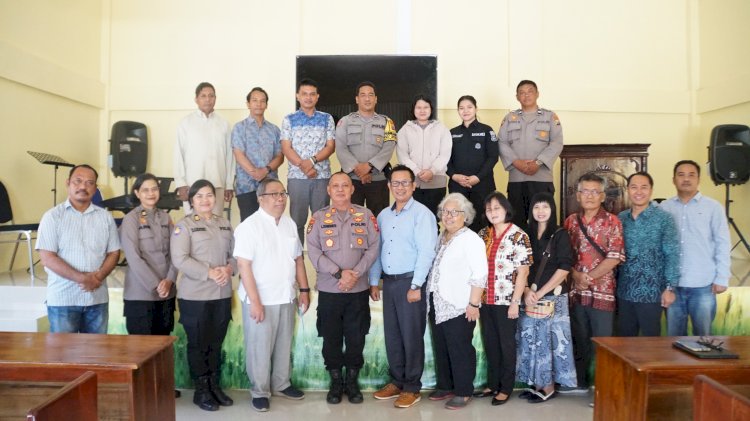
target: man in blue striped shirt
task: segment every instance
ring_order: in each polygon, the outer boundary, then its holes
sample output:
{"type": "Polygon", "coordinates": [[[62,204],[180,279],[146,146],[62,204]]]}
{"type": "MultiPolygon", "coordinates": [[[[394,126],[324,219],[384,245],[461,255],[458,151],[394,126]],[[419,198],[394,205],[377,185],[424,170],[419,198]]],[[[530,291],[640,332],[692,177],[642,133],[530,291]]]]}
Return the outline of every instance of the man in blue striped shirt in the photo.
{"type": "Polygon", "coordinates": [[[661,203],[661,208],[673,215],[678,228],[680,243],[680,281],[675,289],[676,301],[667,309],[668,336],[687,336],[687,321],[689,316],[693,327],[693,335],[711,335],[711,327],[716,311],[716,295],[727,290],[730,273],[730,240],[727,220],[722,206],[716,201],[701,194],[698,190],[700,179],[700,167],[695,161],[684,160],[676,163],[673,174],[673,182],[677,190],[677,195],[661,203]]]}
{"type": "Polygon", "coordinates": [[[381,234],[381,250],[378,258],[370,269],[369,276],[370,286],[377,286],[382,276],[383,284],[383,319],[386,348],[391,382],[374,394],[374,398],[383,400],[397,398],[393,405],[402,408],[410,407],[420,400],[421,378],[424,366],[424,336],[426,325],[426,298],[423,291],[426,279],[436,253],[437,236],[435,216],[430,210],[412,197],[416,187],[414,172],[403,164],[393,168],[388,180],[389,188],[395,199],[394,205],[381,211],[377,218],[381,234]]]}
{"type": "Polygon", "coordinates": [[[46,301],[51,332],[74,333],[106,333],[108,325],[108,294],[106,278],[118,262],[120,246],[116,225],[110,213],[90,202],[96,190],[98,173],[89,165],[79,165],[72,168],[67,181],[68,199],[45,213],[40,223],[36,246],[48,276],[46,301]]]}
{"type": "Polygon", "coordinates": [[[660,336],[662,309],[670,306],[675,300],[674,289],[679,281],[679,265],[680,251],[676,227],[672,215],[652,204],[653,178],[647,172],[637,172],[628,177],[627,190],[632,207],[621,212],[618,216],[622,223],[627,260],[620,266],[616,294],[618,307],[617,322],[619,336],[638,336],[639,332],[644,336],[660,336]]]}

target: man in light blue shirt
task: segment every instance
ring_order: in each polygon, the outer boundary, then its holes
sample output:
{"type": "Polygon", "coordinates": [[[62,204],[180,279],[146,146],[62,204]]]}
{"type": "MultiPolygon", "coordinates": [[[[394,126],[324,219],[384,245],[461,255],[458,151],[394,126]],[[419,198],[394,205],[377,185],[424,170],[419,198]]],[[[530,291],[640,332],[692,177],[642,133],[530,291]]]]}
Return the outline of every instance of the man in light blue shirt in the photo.
{"type": "Polygon", "coordinates": [[[45,213],[40,223],[36,246],[48,276],[46,300],[51,333],[106,333],[108,325],[108,294],[106,278],[114,268],[119,258],[120,243],[115,223],[110,213],[91,203],[97,184],[97,172],[89,165],[79,165],[72,168],[67,181],[68,199],[45,213]]]}
{"type": "Polygon", "coordinates": [[[678,195],[663,202],[661,208],[673,215],[678,228],[680,243],[680,280],[675,292],[676,300],[667,310],[667,327],[669,336],[687,336],[687,321],[689,316],[693,326],[693,335],[711,335],[711,325],[716,312],[716,295],[726,291],[730,275],[730,240],[727,220],[722,206],[716,201],[701,194],[698,190],[700,179],[700,166],[695,161],[685,160],[675,163],[673,181],[678,195]]]}
{"type": "MultiPolygon", "coordinates": [[[[388,179],[388,186],[395,199],[395,203],[382,211],[377,218],[381,234],[381,252],[369,272],[370,286],[377,286],[382,276],[383,284],[383,317],[385,340],[391,382],[373,395],[377,399],[396,399],[394,406],[402,408],[410,407],[420,400],[421,378],[424,366],[424,345],[423,338],[426,326],[426,298],[423,293],[425,282],[436,253],[437,236],[435,216],[430,210],[412,197],[416,187],[414,172],[403,164],[394,167],[388,179]]],[[[373,299],[380,298],[374,295],[373,299]]]]}

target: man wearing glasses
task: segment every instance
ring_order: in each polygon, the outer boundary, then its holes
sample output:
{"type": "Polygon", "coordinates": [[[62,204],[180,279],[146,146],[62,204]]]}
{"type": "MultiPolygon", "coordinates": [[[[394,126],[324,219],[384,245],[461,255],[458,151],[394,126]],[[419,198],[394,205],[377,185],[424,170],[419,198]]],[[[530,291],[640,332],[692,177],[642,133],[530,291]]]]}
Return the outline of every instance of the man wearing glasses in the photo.
{"type": "Polygon", "coordinates": [[[589,382],[587,378],[588,369],[595,352],[590,339],[595,336],[612,336],[614,309],[615,311],[615,283],[614,268],[625,259],[622,224],[616,216],[603,209],[602,204],[605,199],[606,180],[593,173],[587,173],[579,179],[576,197],[580,207],[580,211],[567,217],[564,226],[569,234],[576,259],[576,263],[570,273],[573,283],[570,294],[571,310],[571,332],[573,337],[578,389],[559,391],[563,393],[584,393],[588,390],[589,382]]]}
{"type": "Polygon", "coordinates": [[[46,212],[40,223],[36,246],[48,277],[46,300],[51,333],[107,333],[108,323],[108,291],[105,279],[114,268],[119,258],[120,243],[114,219],[109,212],[91,203],[91,199],[96,191],[98,174],[91,166],[83,164],[73,167],[66,182],[68,197],[66,201],[46,212]]]}
{"type": "Polygon", "coordinates": [[[310,293],[302,255],[302,247],[298,237],[296,224],[285,213],[288,195],[280,181],[266,177],[259,185],[257,191],[260,208],[240,224],[235,231],[235,244],[234,255],[237,259],[241,282],[238,293],[242,302],[243,324],[246,354],[246,370],[251,383],[252,407],[261,413],[270,410],[269,398],[272,394],[290,399],[303,399],[305,394],[291,385],[291,349],[296,309],[295,302],[299,288],[298,308],[303,314],[309,308],[310,293]]]}
{"type": "Polygon", "coordinates": [[[337,404],[341,402],[342,394],[346,393],[350,403],[362,403],[363,399],[358,383],[358,374],[364,364],[363,351],[370,324],[369,296],[379,299],[378,286],[368,286],[368,272],[378,255],[380,240],[377,222],[371,212],[365,207],[353,204],[351,200],[355,188],[349,175],[339,171],[330,178],[327,190],[333,204],[315,212],[307,228],[308,255],[317,273],[316,288],[319,292],[317,312],[318,332],[323,339],[322,356],[331,380],[329,391],[326,399],[328,403],[337,404]]]}
{"type": "Polygon", "coordinates": [[[420,400],[421,378],[424,366],[424,343],[423,338],[426,326],[426,299],[423,295],[424,285],[436,253],[437,236],[435,215],[426,207],[412,198],[416,187],[414,171],[403,165],[396,165],[388,178],[389,188],[395,199],[395,203],[381,212],[377,219],[381,232],[381,252],[369,273],[370,285],[376,287],[382,277],[383,283],[383,318],[386,350],[391,381],[373,395],[380,400],[396,398],[394,406],[401,408],[408,408],[420,400]]]}

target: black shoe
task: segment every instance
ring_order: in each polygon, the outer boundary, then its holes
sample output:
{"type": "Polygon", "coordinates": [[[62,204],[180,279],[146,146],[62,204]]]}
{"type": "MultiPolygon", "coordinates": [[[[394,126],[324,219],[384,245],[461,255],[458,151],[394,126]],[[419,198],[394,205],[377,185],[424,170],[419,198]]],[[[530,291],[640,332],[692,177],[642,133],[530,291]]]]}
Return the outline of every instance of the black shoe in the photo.
{"type": "Polygon", "coordinates": [[[522,399],[528,399],[535,395],[535,390],[531,389],[523,389],[525,390],[521,392],[518,397],[522,399]]]}
{"type": "Polygon", "coordinates": [[[199,378],[195,382],[195,389],[193,402],[203,410],[208,411],[217,411],[219,408],[219,403],[215,399],[209,388],[209,376],[204,376],[199,378]]]}
{"type": "Polygon", "coordinates": [[[218,375],[213,375],[209,377],[209,389],[218,404],[222,406],[233,406],[233,400],[223,392],[219,385],[218,375]]]}
{"type": "Polygon", "coordinates": [[[363,402],[363,396],[359,387],[358,383],[358,379],[359,369],[346,369],[344,372],[344,392],[348,397],[348,401],[351,403],[358,404],[363,402]]]}
{"type": "Polygon", "coordinates": [[[175,395],[175,398],[180,398],[181,396],[181,391],[177,390],[174,391],[175,395]]]}
{"type": "Polygon", "coordinates": [[[295,400],[299,400],[304,399],[304,393],[297,389],[292,386],[290,386],[285,389],[280,391],[276,391],[272,393],[275,396],[286,397],[284,398],[295,400]]]}
{"type": "Polygon", "coordinates": [[[528,400],[529,403],[534,404],[538,403],[545,402],[548,400],[556,397],[558,392],[554,391],[554,390],[547,394],[542,390],[540,390],[533,394],[528,400]]]}
{"type": "Polygon", "coordinates": [[[341,370],[337,369],[329,370],[330,382],[329,390],[327,394],[326,399],[327,403],[332,404],[338,404],[341,402],[344,389],[342,374],[341,370]]]}
{"type": "Polygon", "coordinates": [[[270,403],[268,398],[263,397],[261,398],[253,398],[251,401],[252,408],[259,412],[265,412],[269,411],[270,407],[270,403]]]}
{"type": "Polygon", "coordinates": [[[490,390],[487,391],[481,390],[477,391],[476,391],[471,395],[474,397],[482,398],[487,397],[494,397],[497,393],[496,391],[490,390]]]}
{"type": "Polygon", "coordinates": [[[509,396],[502,400],[501,400],[494,397],[492,398],[491,403],[492,406],[499,406],[504,404],[508,402],[510,398],[510,395],[507,395],[509,396]]]}

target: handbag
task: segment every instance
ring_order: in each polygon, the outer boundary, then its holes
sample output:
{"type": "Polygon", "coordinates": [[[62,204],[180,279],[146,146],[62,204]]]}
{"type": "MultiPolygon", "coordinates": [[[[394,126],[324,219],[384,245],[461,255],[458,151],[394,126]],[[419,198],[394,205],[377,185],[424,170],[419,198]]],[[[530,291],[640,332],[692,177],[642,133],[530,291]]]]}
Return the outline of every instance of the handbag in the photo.
{"type": "MultiPolygon", "coordinates": [[[[526,306],[525,311],[526,315],[532,318],[541,319],[551,317],[554,312],[555,305],[554,301],[544,299],[540,299],[534,306],[526,306]]],[[[542,255],[542,259],[536,272],[535,278],[531,286],[532,291],[537,291],[537,285],[545,268],[550,256],[554,237],[563,228],[558,228],[552,235],[542,255]]]]}

